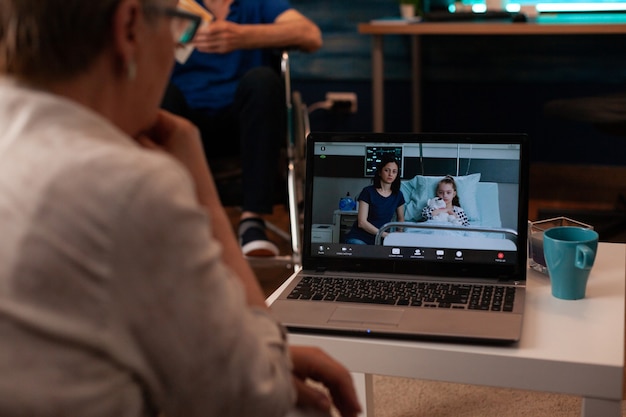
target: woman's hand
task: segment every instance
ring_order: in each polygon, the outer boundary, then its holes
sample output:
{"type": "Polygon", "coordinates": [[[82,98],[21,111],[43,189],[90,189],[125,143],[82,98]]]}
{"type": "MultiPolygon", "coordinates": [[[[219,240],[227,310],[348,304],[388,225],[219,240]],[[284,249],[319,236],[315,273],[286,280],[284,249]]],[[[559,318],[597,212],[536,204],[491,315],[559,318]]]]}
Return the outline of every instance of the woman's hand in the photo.
{"type": "Polygon", "coordinates": [[[155,124],[148,130],[141,133],[135,138],[140,145],[149,149],[158,149],[171,155],[185,166],[191,174],[197,189],[199,201],[204,204],[210,196],[206,184],[212,179],[204,152],[200,133],[196,126],[186,119],[175,115],[164,110],[159,110],[155,124]]]}
{"type": "Polygon", "coordinates": [[[184,118],[175,115],[160,109],[155,124],[148,130],[140,133],[136,138],[137,142],[145,148],[155,149],[159,149],[170,154],[180,161],[184,165],[189,167],[205,161],[200,134],[196,126],[184,118]]]}
{"type": "Polygon", "coordinates": [[[294,377],[294,383],[298,394],[297,405],[304,407],[313,407],[329,413],[332,403],[343,417],[356,417],[361,411],[361,407],[358,401],[351,376],[347,369],[320,349],[315,347],[291,346],[290,351],[294,367],[293,371],[294,377]],[[306,383],[307,379],[323,384],[329,391],[330,396],[318,389],[306,383]]]}

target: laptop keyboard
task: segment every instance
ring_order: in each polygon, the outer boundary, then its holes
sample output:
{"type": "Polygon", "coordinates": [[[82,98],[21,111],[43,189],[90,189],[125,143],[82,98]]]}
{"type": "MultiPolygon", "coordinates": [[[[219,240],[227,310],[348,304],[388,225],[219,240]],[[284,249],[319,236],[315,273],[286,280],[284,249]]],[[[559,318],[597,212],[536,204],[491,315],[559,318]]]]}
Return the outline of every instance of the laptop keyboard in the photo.
{"type": "Polygon", "coordinates": [[[444,308],[512,312],[515,294],[515,287],[492,285],[453,284],[404,281],[352,279],[325,277],[304,276],[288,296],[289,299],[299,299],[332,302],[347,302],[407,306],[427,308],[444,308]]]}

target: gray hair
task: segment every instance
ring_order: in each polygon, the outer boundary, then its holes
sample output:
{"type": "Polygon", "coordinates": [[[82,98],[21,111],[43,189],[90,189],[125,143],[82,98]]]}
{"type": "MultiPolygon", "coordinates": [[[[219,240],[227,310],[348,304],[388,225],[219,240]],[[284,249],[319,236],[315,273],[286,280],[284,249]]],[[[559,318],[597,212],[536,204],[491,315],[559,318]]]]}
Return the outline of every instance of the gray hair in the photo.
{"type": "MultiPolygon", "coordinates": [[[[8,74],[20,79],[32,82],[56,81],[69,79],[88,69],[97,57],[111,41],[112,19],[115,11],[121,0],[0,0],[0,74],[8,74]]],[[[140,0],[144,6],[154,3],[154,0],[140,0]]]]}

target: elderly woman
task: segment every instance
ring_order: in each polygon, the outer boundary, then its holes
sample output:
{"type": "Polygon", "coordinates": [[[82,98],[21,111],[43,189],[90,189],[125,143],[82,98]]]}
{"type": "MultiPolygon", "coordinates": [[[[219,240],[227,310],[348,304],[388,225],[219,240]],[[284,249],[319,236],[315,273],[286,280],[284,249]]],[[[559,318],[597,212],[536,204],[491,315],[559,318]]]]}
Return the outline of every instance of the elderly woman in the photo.
{"type": "Polygon", "coordinates": [[[328,412],[332,400],[344,416],[354,416],[360,411],[348,371],[317,348],[288,347],[282,327],[271,317],[252,271],[245,262],[209,175],[197,130],[186,121],[158,109],[171,68],[175,48],[192,38],[199,19],[176,10],[176,0],[1,0],[0,5],[0,211],[3,238],[0,247],[0,416],[32,416],[131,417],[163,414],[167,416],[282,416],[297,403],[328,412]],[[310,377],[328,386],[330,398],[304,383],[310,377]]]}

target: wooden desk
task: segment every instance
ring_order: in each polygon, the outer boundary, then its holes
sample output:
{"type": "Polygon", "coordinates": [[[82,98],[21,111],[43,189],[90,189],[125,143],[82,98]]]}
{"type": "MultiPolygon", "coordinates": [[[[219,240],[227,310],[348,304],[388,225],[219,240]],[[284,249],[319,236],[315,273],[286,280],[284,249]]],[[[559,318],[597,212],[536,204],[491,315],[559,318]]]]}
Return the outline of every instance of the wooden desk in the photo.
{"type": "Polygon", "coordinates": [[[413,119],[412,123],[413,131],[417,132],[421,131],[421,86],[420,37],[427,35],[518,35],[522,36],[537,35],[611,35],[626,34],[626,21],[617,23],[607,23],[603,21],[584,23],[554,23],[554,19],[548,20],[553,23],[544,23],[540,20],[521,23],[495,21],[481,22],[446,22],[403,24],[380,24],[362,23],[358,25],[358,33],[372,36],[372,92],[373,114],[373,132],[384,132],[384,56],[383,35],[407,35],[411,37],[411,52],[413,119]]]}
{"type": "MultiPolygon", "coordinates": [[[[372,375],[376,374],[527,390],[561,393],[583,397],[581,417],[621,417],[621,409],[624,363],[626,244],[600,243],[597,259],[590,275],[586,299],[574,301],[558,300],[551,295],[549,281],[546,276],[532,270],[528,271],[526,314],[520,343],[512,346],[487,346],[429,342],[416,342],[289,333],[290,341],[295,344],[319,346],[343,363],[352,373],[367,417],[373,417],[372,375]]],[[[278,292],[288,284],[289,280],[267,299],[269,304],[276,298],[278,292]]]]}

